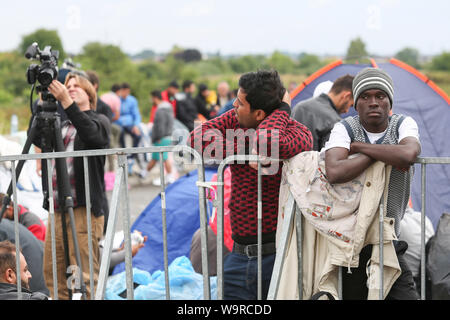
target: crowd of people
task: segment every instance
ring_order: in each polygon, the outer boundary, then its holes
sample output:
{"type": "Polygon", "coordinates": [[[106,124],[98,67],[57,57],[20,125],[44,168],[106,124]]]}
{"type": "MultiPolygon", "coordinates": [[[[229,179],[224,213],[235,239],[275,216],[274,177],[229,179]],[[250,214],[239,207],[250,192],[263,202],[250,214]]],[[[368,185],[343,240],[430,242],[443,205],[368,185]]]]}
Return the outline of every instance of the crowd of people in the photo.
{"type": "MultiPolygon", "coordinates": [[[[168,146],[174,144],[172,133],[175,127],[180,126],[190,133],[186,143],[205,156],[210,146],[215,144],[214,150],[222,149],[224,155],[231,150],[235,154],[254,154],[288,160],[303,152],[319,152],[325,160],[326,178],[330,185],[349,182],[365,172],[376,160],[392,166],[387,204],[387,217],[391,222],[393,234],[392,242],[400,267],[400,273],[392,282],[387,295],[387,299],[418,299],[411,274],[403,257],[408,244],[398,240],[400,223],[405,211],[410,192],[411,166],[420,152],[419,132],[416,122],[410,117],[392,114],[394,87],[391,77],[385,71],[375,68],[366,68],[354,76],[346,75],[335,80],[329,91],[292,107],[288,91],[283,85],[279,75],[275,70],[250,72],[241,76],[236,89],[232,90],[227,82],[220,82],[215,90],[189,80],[170,82],[166,89],[149,91],[149,101],[152,105],[146,131],[142,130],[142,117],[137,99],[131,94],[132,89],[128,83],[114,84],[109,92],[98,96],[99,78],[95,72],[60,72],[60,79],[52,82],[48,89],[59,102],[58,109],[63,120],[61,126],[65,151],[139,146],[144,134],[148,134],[153,146],[168,146]],[[236,138],[228,139],[228,130],[240,130],[248,134],[243,149],[236,138]],[[346,113],[352,105],[359,115],[342,120],[341,114],[346,113]],[[127,134],[131,140],[131,146],[127,146],[127,134]],[[224,139],[217,139],[218,133],[224,139]]],[[[250,162],[231,163],[231,188],[230,213],[233,248],[224,260],[224,299],[257,299],[257,213],[258,209],[257,166],[250,162]]],[[[278,161],[274,171],[262,176],[262,299],[267,297],[275,259],[279,208],[279,192],[283,171],[283,163],[278,161]]],[[[106,164],[104,155],[89,158],[89,167],[94,257],[94,282],[99,272],[99,243],[103,237],[108,205],[105,190],[104,172],[114,168],[106,164]]],[[[82,158],[67,159],[77,233],[83,267],[90,264],[86,229],[86,204],[82,158]]],[[[344,299],[367,299],[367,275],[365,271],[374,246],[367,244],[361,251],[361,262],[343,277],[344,299]]],[[[30,217],[23,222],[43,244],[42,267],[47,295],[53,295],[52,253],[50,228],[30,217]]],[[[8,242],[0,243],[0,298],[10,296],[17,272],[11,261],[16,249],[8,242]]],[[[129,156],[129,174],[136,163],[140,167],[138,173],[143,178],[159,161],[163,161],[168,184],[175,180],[171,161],[166,153],[154,153],[146,164],[135,154],[129,156]]],[[[59,299],[69,299],[65,270],[63,231],[56,227],[59,299]]],[[[56,213],[65,213],[69,205],[66,195],[57,194],[59,180],[53,173],[54,207],[56,213]]],[[[71,264],[76,264],[70,226],[66,219],[71,264]]],[[[29,271],[25,269],[21,277],[28,298],[35,298],[28,290],[29,271]]],[[[90,275],[86,266],[83,270],[84,279],[88,284],[90,275]]],[[[56,214],[55,225],[60,227],[62,214],[56,214]]],[[[33,143],[39,148],[46,147],[37,139],[33,143]]],[[[273,163],[262,165],[263,169],[272,168],[273,163]]],[[[48,209],[49,199],[47,194],[44,208],[48,209]]],[[[86,293],[88,297],[92,294],[87,286],[86,293]]],[[[25,216],[25,209],[20,209],[21,216],[25,216]]],[[[157,186],[162,181],[153,181],[157,186]]]]}
{"type": "MultiPolygon", "coordinates": [[[[138,147],[144,135],[155,146],[167,146],[173,144],[172,135],[174,127],[183,128],[187,133],[192,130],[196,121],[202,122],[212,118],[234,98],[226,82],[219,83],[217,94],[204,84],[199,84],[198,96],[194,96],[197,89],[195,82],[187,80],[182,83],[182,91],[177,81],[170,82],[165,90],[152,90],[149,94],[149,101],[152,105],[148,123],[143,123],[138,101],[131,93],[132,89],[127,82],[114,84],[108,92],[100,95],[98,92],[100,81],[98,74],[92,70],[83,71],[72,68],[61,68],[58,78],[49,85],[48,90],[57,99],[57,111],[60,117],[61,133],[64,151],[70,151],[94,149],[138,147]],[[131,139],[131,145],[127,144],[131,139]]],[[[62,186],[55,169],[52,174],[55,217],[55,228],[58,292],[58,299],[73,299],[73,293],[82,290],[88,300],[91,294],[89,286],[75,288],[68,287],[66,266],[78,264],[70,222],[66,214],[72,207],[84,282],[90,282],[88,244],[86,220],[86,207],[83,159],[75,157],[67,159],[66,164],[71,194],[59,194],[62,186]]],[[[24,289],[36,291],[53,298],[54,289],[52,263],[51,222],[44,223],[33,213],[19,203],[19,224],[34,235],[32,244],[35,248],[33,256],[29,255],[30,249],[30,241],[25,241],[27,248],[26,255],[31,266],[41,265],[41,268],[30,268],[37,276],[30,280],[31,288],[24,281],[24,289]]],[[[106,228],[109,207],[105,189],[105,174],[116,169],[113,157],[96,156],[89,158],[89,170],[91,197],[91,220],[94,282],[97,282],[100,262],[101,242],[106,228]]],[[[137,173],[142,179],[162,159],[167,176],[164,182],[171,183],[176,179],[172,171],[172,164],[166,152],[160,160],[159,153],[153,153],[148,161],[144,162],[136,154],[128,155],[129,174],[137,173]],[[134,171],[136,164],[140,170],[134,171]]],[[[12,201],[7,207],[0,230],[2,234],[1,240],[14,242],[14,234],[4,231],[4,225],[14,220],[12,201]]],[[[36,128],[33,142],[36,152],[51,152],[52,145],[43,143],[42,136],[46,135],[45,128],[36,128]]],[[[31,125],[42,104],[42,97],[33,102],[33,118],[29,121],[31,125]]],[[[48,184],[43,183],[44,209],[49,210],[48,184]]],[[[37,171],[39,175],[46,176],[47,168],[46,162],[37,161],[37,171]]],[[[111,259],[113,265],[124,259],[122,246],[117,255],[111,259]]],[[[143,247],[144,243],[133,245],[133,256],[143,247]]],[[[153,184],[160,185],[162,181],[158,178],[153,180],[153,184]]],[[[1,194],[1,201],[8,196],[1,194]]],[[[32,126],[27,129],[29,135],[32,126]]],[[[5,247],[12,248],[8,243],[5,247]]]]}

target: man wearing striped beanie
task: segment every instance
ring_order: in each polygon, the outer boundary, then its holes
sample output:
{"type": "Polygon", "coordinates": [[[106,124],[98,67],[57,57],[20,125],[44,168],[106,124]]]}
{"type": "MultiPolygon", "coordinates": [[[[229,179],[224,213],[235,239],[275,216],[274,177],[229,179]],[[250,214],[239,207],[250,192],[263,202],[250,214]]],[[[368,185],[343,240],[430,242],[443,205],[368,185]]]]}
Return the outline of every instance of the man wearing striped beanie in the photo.
{"type": "MultiPolygon", "coordinates": [[[[381,161],[388,165],[392,166],[387,193],[386,216],[391,223],[384,223],[385,234],[385,241],[392,241],[401,271],[400,275],[387,289],[388,294],[383,298],[397,300],[415,300],[419,298],[418,293],[415,288],[414,280],[405,260],[404,254],[408,246],[406,242],[398,240],[400,228],[400,223],[408,203],[414,162],[421,150],[417,123],[410,117],[398,114],[391,114],[394,98],[394,85],[391,77],[383,70],[376,68],[365,68],[355,76],[352,87],[355,105],[358,115],[346,118],[336,123],[324,148],[326,173],[329,182],[333,184],[348,182],[357,177],[376,161],[381,161]],[[349,158],[353,154],[357,155],[349,158]]],[[[367,284],[366,265],[371,258],[373,244],[366,244],[359,253],[359,266],[351,269],[351,273],[343,272],[343,299],[367,299],[368,288],[367,284]]]]}
{"type": "Polygon", "coordinates": [[[359,72],[353,80],[353,84],[352,88],[354,97],[355,105],[357,100],[364,91],[371,89],[377,89],[382,90],[386,94],[389,99],[391,107],[393,103],[394,87],[392,79],[386,72],[380,69],[376,68],[366,68],[359,72]]]}

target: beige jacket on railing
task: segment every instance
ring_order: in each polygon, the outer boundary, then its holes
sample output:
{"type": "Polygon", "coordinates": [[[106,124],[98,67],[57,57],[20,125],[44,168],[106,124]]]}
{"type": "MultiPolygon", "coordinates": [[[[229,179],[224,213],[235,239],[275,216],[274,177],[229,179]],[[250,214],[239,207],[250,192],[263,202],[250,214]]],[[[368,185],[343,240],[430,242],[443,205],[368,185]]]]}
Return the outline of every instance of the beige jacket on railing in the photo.
{"type": "MultiPolygon", "coordinates": [[[[320,291],[330,292],[337,300],[338,296],[338,266],[344,267],[342,272],[348,272],[349,268],[358,266],[360,250],[367,244],[373,244],[372,255],[367,267],[369,292],[368,299],[378,299],[380,279],[379,224],[379,206],[383,193],[387,195],[387,189],[391,167],[377,161],[359,177],[349,183],[330,185],[323,174],[325,171],[324,160],[318,151],[302,152],[284,163],[280,189],[277,237],[277,251],[284,245],[279,242],[287,200],[291,192],[302,213],[303,229],[303,299],[308,299],[314,294],[320,291]]],[[[396,238],[394,230],[394,219],[386,217],[384,211],[383,233],[384,237],[383,246],[384,265],[383,270],[383,298],[387,295],[401,271],[392,241],[396,238]]],[[[292,232],[281,276],[280,285],[276,299],[298,299],[298,264],[296,232],[292,232]]],[[[384,197],[384,209],[388,198],[384,197]]],[[[292,226],[296,225],[295,217],[292,226]]]]}

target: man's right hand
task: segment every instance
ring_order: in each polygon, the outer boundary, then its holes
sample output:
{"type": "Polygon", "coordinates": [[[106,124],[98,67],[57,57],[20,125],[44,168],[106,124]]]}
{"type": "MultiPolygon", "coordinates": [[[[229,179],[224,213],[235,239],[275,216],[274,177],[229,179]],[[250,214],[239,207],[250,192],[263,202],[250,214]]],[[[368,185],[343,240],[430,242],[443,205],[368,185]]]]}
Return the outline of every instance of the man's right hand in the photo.
{"type": "Polygon", "coordinates": [[[141,131],[140,130],[137,126],[133,126],[132,131],[135,135],[139,136],[141,135],[141,131]]]}
{"type": "Polygon", "coordinates": [[[51,84],[50,84],[48,88],[50,93],[59,101],[60,101],[64,109],[66,109],[71,105],[73,104],[73,101],[69,94],[69,93],[66,87],[61,83],[57,80],[53,80],[51,84]]]}
{"type": "Polygon", "coordinates": [[[288,91],[289,90],[285,90],[284,97],[283,95],[282,101],[287,103],[290,107],[291,105],[291,100],[290,95],[288,91]]]}

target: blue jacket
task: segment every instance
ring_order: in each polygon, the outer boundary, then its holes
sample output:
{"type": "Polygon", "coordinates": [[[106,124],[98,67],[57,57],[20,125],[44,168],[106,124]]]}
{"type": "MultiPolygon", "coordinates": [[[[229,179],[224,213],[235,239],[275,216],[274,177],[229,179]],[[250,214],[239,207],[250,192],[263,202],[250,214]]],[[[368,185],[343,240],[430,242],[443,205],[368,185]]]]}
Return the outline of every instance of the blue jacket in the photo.
{"type": "Polygon", "coordinates": [[[122,127],[130,127],[139,125],[141,122],[141,117],[138,105],[137,99],[132,95],[128,95],[125,99],[121,98],[120,117],[114,122],[122,127]]]}

